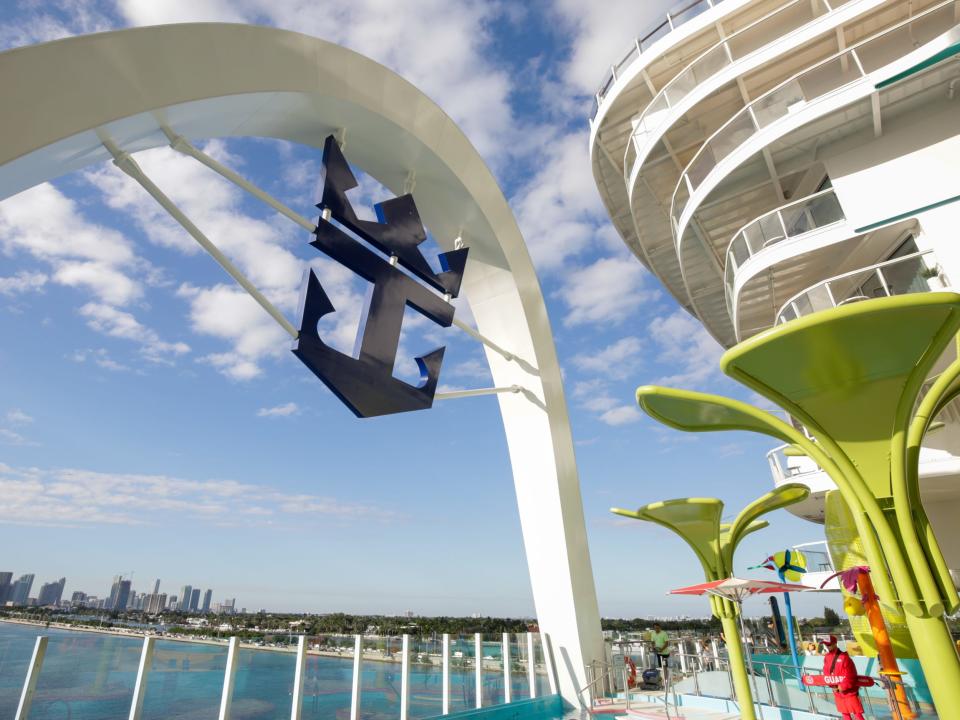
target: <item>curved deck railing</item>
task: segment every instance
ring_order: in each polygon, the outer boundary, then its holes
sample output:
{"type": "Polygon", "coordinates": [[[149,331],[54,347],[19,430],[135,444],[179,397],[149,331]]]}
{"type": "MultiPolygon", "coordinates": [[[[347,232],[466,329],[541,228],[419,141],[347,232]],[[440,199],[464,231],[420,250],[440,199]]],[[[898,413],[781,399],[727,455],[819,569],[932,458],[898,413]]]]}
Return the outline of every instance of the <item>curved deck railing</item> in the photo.
{"type": "Polygon", "coordinates": [[[600,105],[611,87],[626,68],[654,43],[690,20],[724,1],[725,0],[683,0],[671,9],[660,19],[649,27],[642,35],[635,38],[633,45],[625,55],[611,67],[595,97],[595,101],[590,116],[591,120],[595,117],[600,105]]]}
{"type": "Polygon", "coordinates": [[[690,197],[720,162],[763,130],[796,112],[808,104],[821,99],[851,84],[868,78],[869,74],[903,57],[904,52],[891,56],[888,47],[908,48],[910,52],[956,25],[951,11],[947,25],[929,21],[934,13],[953,9],[959,0],[946,0],[867,38],[807,68],[778,84],[743,107],[707,139],[687,165],[678,181],[671,202],[671,217],[677,241],[679,237],[679,223],[690,197]]]}
{"type": "Polygon", "coordinates": [[[832,277],[822,281],[798,293],[785,302],[777,314],[777,325],[816,312],[874,298],[931,291],[931,280],[942,286],[948,285],[939,270],[931,249],[889,260],[832,277]]]}
{"type": "Polygon", "coordinates": [[[739,57],[735,57],[731,44],[746,33],[757,30],[760,25],[772,19],[778,19],[781,13],[799,5],[810,5],[807,0],[789,0],[789,1],[725,37],[698,56],[662,88],[648,105],[634,118],[631,138],[627,145],[624,158],[624,176],[626,180],[632,175],[634,162],[638,156],[644,156],[647,152],[639,152],[638,147],[644,145],[647,138],[662,127],[667,113],[697,88],[724,69],[757,50],[779,41],[786,34],[838,8],[850,0],[834,0],[833,4],[825,0],[815,0],[812,4],[813,10],[810,16],[805,17],[796,27],[778,28],[777,36],[746,52],[742,52],[739,57]]]}
{"type": "Polygon", "coordinates": [[[733,299],[734,281],[737,270],[750,258],[763,250],[786,240],[794,239],[812,231],[825,228],[845,220],[845,215],[833,188],[828,188],[780,207],[756,218],[745,225],[734,235],[727,248],[724,272],[727,306],[737,332],[733,299]]]}

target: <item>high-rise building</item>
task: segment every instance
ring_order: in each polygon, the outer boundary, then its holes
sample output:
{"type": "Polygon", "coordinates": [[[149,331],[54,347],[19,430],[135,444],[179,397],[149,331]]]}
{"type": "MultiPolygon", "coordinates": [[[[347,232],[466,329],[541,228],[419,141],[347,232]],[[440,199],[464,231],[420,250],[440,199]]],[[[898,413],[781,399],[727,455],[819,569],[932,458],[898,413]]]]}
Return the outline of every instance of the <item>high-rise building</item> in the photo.
{"type": "Polygon", "coordinates": [[[159,593],[160,583],[161,581],[158,577],[155,582],[155,583],[153,591],[153,595],[158,595],[159,593]]]}
{"type": "Polygon", "coordinates": [[[199,609],[201,590],[200,588],[193,588],[191,595],[189,608],[191,611],[195,611],[199,609]]]}
{"type": "Polygon", "coordinates": [[[76,591],[72,593],[71,599],[71,603],[75,606],[81,606],[86,603],[88,598],[86,593],[80,591],[76,591]]]}
{"type": "Polygon", "coordinates": [[[12,587],[11,582],[13,574],[12,572],[0,572],[0,606],[3,606],[9,598],[12,587]]]}
{"type": "Polygon", "coordinates": [[[178,596],[174,595],[170,595],[168,599],[167,609],[172,610],[176,610],[178,607],[178,596]]]}
{"type": "Polygon", "coordinates": [[[201,609],[203,613],[208,613],[211,608],[212,593],[212,589],[207,589],[203,596],[203,601],[201,609]]]}
{"type": "Polygon", "coordinates": [[[126,580],[121,576],[115,576],[110,595],[105,604],[105,609],[119,611],[127,609],[131,587],[131,580],[126,580]]]}
{"type": "Polygon", "coordinates": [[[178,609],[183,612],[188,611],[192,594],[192,586],[186,585],[182,587],[179,598],[179,604],[178,609]]]}
{"type": "Polygon", "coordinates": [[[10,600],[13,605],[21,606],[26,605],[34,580],[34,574],[23,574],[13,585],[10,594],[10,600]]]}
{"type": "Polygon", "coordinates": [[[166,608],[167,602],[167,596],[164,592],[163,594],[155,594],[148,596],[148,600],[145,606],[146,611],[151,614],[157,614],[161,612],[166,608]]]}
{"type": "Polygon", "coordinates": [[[61,577],[58,581],[50,583],[43,584],[37,596],[37,605],[42,607],[49,606],[54,606],[60,603],[65,584],[65,578],[61,577]]]}

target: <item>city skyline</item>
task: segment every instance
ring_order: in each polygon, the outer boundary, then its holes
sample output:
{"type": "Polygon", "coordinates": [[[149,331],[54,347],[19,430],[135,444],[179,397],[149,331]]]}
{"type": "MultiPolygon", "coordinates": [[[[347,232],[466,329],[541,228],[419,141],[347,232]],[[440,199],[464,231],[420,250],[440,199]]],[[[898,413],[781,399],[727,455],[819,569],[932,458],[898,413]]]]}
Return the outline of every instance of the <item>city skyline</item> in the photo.
{"type": "MultiPolygon", "coordinates": [[[[131,576],[115,575],[108,591],[101,595],[77,589],[66,590],[66,576],[61,576],[58,580],[43,583],[35,596],[31,596],[31,591],[37,577],[35,573],[23,574],[14,582],[12,571],[0,571],[0,608],[12,603],[14,607],[32,605],[37,607],[58,606],[91,607],[106,610],[128,610],[158,613],[165,611],[206,612],[234,611],[237,598],[226,598],[220,603],[212,603],[213,589],[207,586],[202,595],[200,586],[191,590],[186,607],[182,605],[185,594],[176,595],[160,592],[162,578],[156,578],[151,592],[137,592],[131,576]],[[64,596],[69,594],[71,600],[63,601],[64,596]]],[[[188,585],[184,589],[193,587],[188,585]]]]}

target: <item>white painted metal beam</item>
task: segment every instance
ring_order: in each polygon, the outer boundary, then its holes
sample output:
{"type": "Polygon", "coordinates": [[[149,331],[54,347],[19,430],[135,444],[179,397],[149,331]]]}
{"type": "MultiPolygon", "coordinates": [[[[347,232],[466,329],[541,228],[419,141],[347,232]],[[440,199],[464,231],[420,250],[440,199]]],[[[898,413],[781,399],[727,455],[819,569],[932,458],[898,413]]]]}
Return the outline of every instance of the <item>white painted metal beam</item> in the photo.
{"type": "Polygon", "coordinates": [[[409,694],[410,690],[409,683],[410,662],[409,641],[409,635],[405,633],[402,637],[401,676],[400,709],[400,720],[408,720],[409,712],[409,694]]]}
{"type": "Polygon", "coordinates": [[[360,720],[360,715],[362,688],[362,635],[358,634],[355,638],[353,670],[351,694],[351,701],[350,720],[360,720]]]}
{"type": "Polygon", "coordinates": [[[27,720],[48,643],[48,637],[39,635],[36,640],[34,648],[28,668],[14,720],[27,720]]]}
{"type": "Polygon", "coordinates": [[[239,651],[239,638],[234,636],[229,639],[227,657],[220,706],[218,716],[218,720],[229,720],[231,708],[233,691],[239,651]]]}
{"type": "Polygon", "coordinates": [[[146,689],[146,685],[152,661],[154,649],[155,637],[147,634],[144,638],[134,689],[129,715],[129,720],[139,720],[141,716],[146,689]]]}
{"type": "Polygon", "coordinates": [[[291,695],[291,720],[300,720],[302,712],[303,700],[303,683],[307,660],[307,636],[301,635],[298,639],[296,652],[295,673],[293,687],[291,695]]]}
{"type": "Polygon", "coordinates": [[[445,632],[442,636],[442,714],[447,715],[450,711],[450,693],[451,689],[450,666],[450,635],[445,632]]]}

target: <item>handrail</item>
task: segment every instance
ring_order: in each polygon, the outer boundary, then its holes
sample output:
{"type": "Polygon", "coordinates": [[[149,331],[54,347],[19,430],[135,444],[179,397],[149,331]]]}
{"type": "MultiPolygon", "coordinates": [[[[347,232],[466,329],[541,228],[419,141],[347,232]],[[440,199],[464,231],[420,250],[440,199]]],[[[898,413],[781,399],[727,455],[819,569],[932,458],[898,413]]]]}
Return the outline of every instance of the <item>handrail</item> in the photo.
{"type": "MultiPolygon", "coordinates": [[[[727,62],[709,76],[712,77],[735,62],[728,43],[742,34],[754,29],[759,24],[788,9],[807,0],[788,0],[785,4],[756,19],[729,35],[722,38],[716,43],[699,55],[689,63],[663,86],[641,112],[632,119],[637,121],[636,127],[646,120],[647,114],[658,102],[662,98],[666,108],[672,108],[680,101],[686,98],[692,90],[686,93],[682,97],[672,101],[669,94],[684,76],[706,57],[722,46],[727,48],[727,62]]],[[[638,134],[635,129],[631,133],[624,155],[624,175],[626,179],[632,172],[632,163],[627,163],[627,158],[634,139],[638,134]]],[[[833,11],[825,0],[820,0],[827,9],[827,14],[833,11]]],[[[769,43],[762,46],[758,50],[780,40],[782,34],[769,43]]]]}
{"type": "Polygon", "coordinates": [[[681,7],[668,10],[665,14],[665,18],[651,25],[642,37],[635,38],[633,46],[620,60],[611,66],[609,71],[595,96],[595,102],[591,115],[591,119],[595,117],[607,93],[614,82],[618,79],[617,74],[619,69],[623,68],[636,52],[637,59],[646,49],[645,44],[655,42],[683,25],[689,20],[707,10],[711,9],[725,0],[693,0],[681,7]],[[696,7],[706,5],[703,10],[682,20],[683,16],[696,7]],[[665,28],[669,28],[665,34],[659,35],[665,28]]]}
{"type": "MultiPolygon", "coordinates": [[[[912,260],[916,260],[934,253],[933,249],[928,249],[853,270],[823,280],[805,289],[788,299],[780,308],[777,313],[777,324],[788,322],[784,317],[785,310],[802,297],[830,283],[884,268],[888,266],[912,260]]],[[[833,307],[837,307],[850,298],[839,302],[829,293],[833,307]]],[[[885,279],[881,275],[881,279],[884,283],[884,289],[888,292],[885,279]]],[[[802,316],[794,305],[794,311],[797,317],[802,316]]]]}
{"type": "MultiPolygon", "coordinates": [[[[943,1],[866,38],[861,40],[791,76],[755,98],[732,116],[707,138],[687,164],[681,174],[672,196],[670,213],[676,241],[681,239],[675,235],[679,229],[679,219],[677,209],[677,197],[681,187],[685,184],[690,194],[695,191],[689,176],[691,170],[711,144],[734,123],[746,116],[750,118],[753,128],[752,137],[761,129],[757,120],[755,110],[759,104],[791,84],[825,66],[846,56],[853,56],[853,65],[859,73],[859,77],[828,89],[816,98],[821,98],[857,80],[861,80],[869,75],[862,65],[856,53],[857,50],[904,27],[908,26],[945,7],[956,4],[959,0],[943,0],[943,1]]],[[[679,211],[681,216],[686,204],[679,211]]],[[[715,167],[720,161],[715,158],[715,167]]]]}
{"type": "Polygon", "coordinates": [[[798,199],[769,211],[744,224],[731,238],[724,256],[724,286],[727,309],[733,323],[736,336],[740,340],[739,307],[734,301],[735,274],[746,261],[769,247],[845,221],[845,215],[833,188],[831,187],[798,199]],[[775,217],[779,222],[774,224],[774,232],[780,231],[776,235],[765,239],[761,237],[762,245],[755,248],[756,238],[751,241],[751,235],[764,235],[770,219],[775,217]],[[785,218],[794,208],[801,208],[798,215],[785,218]],[[832,204],[822,198],[833,195],[832,204]],[[738,255],[743,255],[742,259],[738,259],[738,255]]]}

